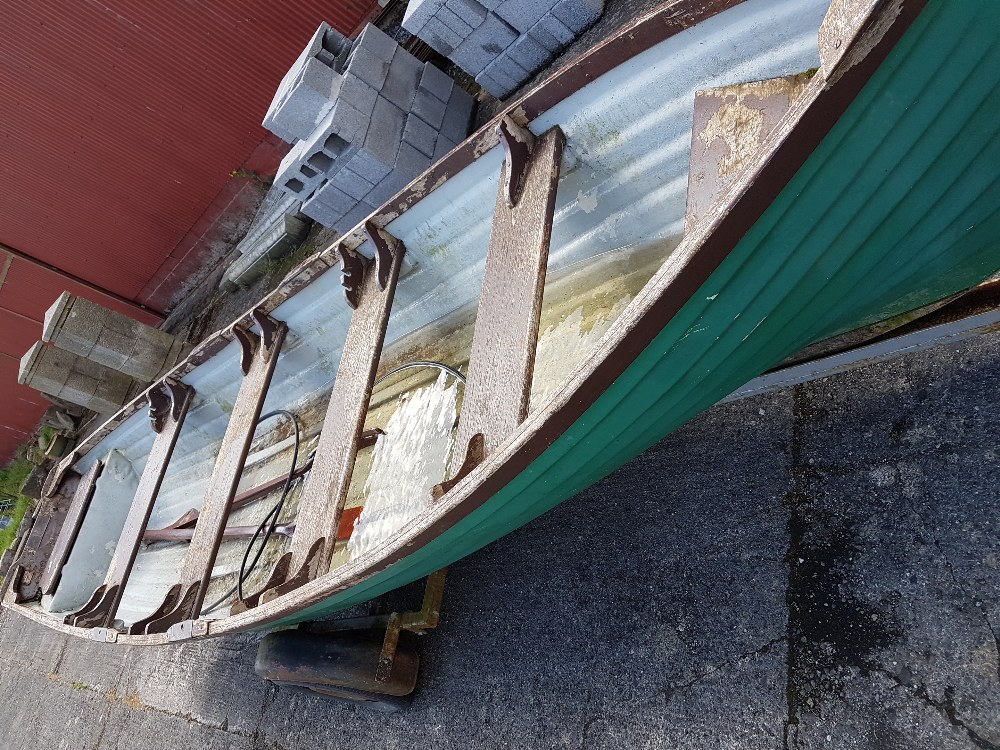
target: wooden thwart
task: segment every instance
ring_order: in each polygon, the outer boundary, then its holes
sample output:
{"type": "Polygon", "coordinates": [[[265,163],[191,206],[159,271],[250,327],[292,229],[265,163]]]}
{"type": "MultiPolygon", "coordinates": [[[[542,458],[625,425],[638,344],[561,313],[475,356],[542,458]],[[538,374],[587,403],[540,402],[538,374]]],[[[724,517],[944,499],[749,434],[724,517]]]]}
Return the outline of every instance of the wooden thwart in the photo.
{"type": "Polygon", "coordinates": [[[263,333],[259,337],[247,328],[233,329],[243,347],[242,367],[245,374],[223,438],[191,543],[186,554],[178,583],[169,591],[164,603],[149,617],[132,625],[129,632],[133,634],[166,632],[173,626],[198,617],[204,600],[225,527],[244,467],[255,430],[287,330],[286,324],[272,319],[258,309],[251,313],[263,333]]]}
{"type": "MultiPolygon", "coordinates": [[[[65,623],[79,627],[110,627],[114,621],[126,583],[131,572],[152,510],[194,393],[192,388],[178,382],[168,382],[150,392],[150,418],[154,429],[158,433],[149,455],[103,584],[97,589],[84,607],[66,616],[65,623]]],[[[85,480],[93,474],[96,482],[96,475],[92,468],[85,480]]]]}
{"type": "Polygon", "coordinates": [[[63,567],[75,542],[92,498],[96,482],[103,468],[103,462],[96,461],[79,482],[43,574],[40,585],[42,596],[54,593],[60,579],[63,567]]]}
{"type": "Polygon", "coordinates": [[[558,126],[535,138],[505,118],[500,130],[507,154],[501,175],[474,334],[463,403],[451,469],[452,479],[435,487],[431,495],[437,499],[511,435],[527,416],[555,201],[565,138],[558,126]]]}
{"type": "Polygon", "coordinates": [[[254,606],[260,601],[268,601],[309,581],[327,570],[332,557],[366,416],[405,248],[402,243],[371,224],[368,228],[380,260],[376,267],[364,261],[363,279],[357,279],[357,270],[351,280],[356,283],[357,304],[342,352],[340,364],[321,432],[313,468],[306,482],[289,551],[280,562],[260,594],[246,600],[245,606],[254,606]]]}

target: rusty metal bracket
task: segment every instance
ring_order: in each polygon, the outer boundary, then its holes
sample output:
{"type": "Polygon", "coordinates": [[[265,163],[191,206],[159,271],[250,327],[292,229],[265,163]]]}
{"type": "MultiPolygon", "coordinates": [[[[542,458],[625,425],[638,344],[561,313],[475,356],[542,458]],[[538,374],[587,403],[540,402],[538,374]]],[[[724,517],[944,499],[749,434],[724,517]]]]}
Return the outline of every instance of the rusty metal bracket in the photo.
{"type": "Polygon", "coordinates": [[[367,260],[361,255],[355,251],[347,248],[345,244],[341,242],[335,247],[340,260],[342,272],[341,283],[344,289],[345,299],[348,305],[353,309],[357,309],[360,299],[362,285],[367,267],[367,260]]]}
{"type": "Polygon", "coordinates": [[[439,622],[447,569],[441,569],[427,578],[422,608],[416,612],[394,613],[390,616],[375,676],[376,681],[385,682],[390,677],[401,631],[405,630],[418,634],[422,634],[437,627],[439,622]]]}
{"type": "Polygon", "coordinates": [[[171,395],[165,388],[163,382],[151,388],[147,397],[149,404],[149,417],[152,429],[157,434],[161,433],[165,426],[167,420],[171,413],[171,395]]]}
{"type": "Polygon", "coordinates": [[[320,574],[320,566],[323,559],[323,551],[326,544],[326,537],[320,537],[315,540],[311,546],[303,564],[294,574],[288,575],[288,570],[291,564],[292,552],[287,553],[280,559],[271,578],[262,590],[254,597],[250,597],[257,603],[266,603],[294,590],[314,579],[320,574]]]}
{"type": "Polygon", "coordinates": [[[268,360],[274,355],[276,344],[279,339],[279,334],[282,330],[285,324],[277,321],[264,312],[263,309],[258,307],[251,311],[251,316],[260,328],[262,333],[262,340],[268,360]]]}
{"type": "Polygon", "coordinates": [[[375,259],[376,277],[379,289],[385,291],[387,286],[393,257],[400,249],[402,242],[384,229],[377,226],[369,219],[364,225],[365,232],[374,249],[375,259]]]}
{"type": "Polygon", "coordinates": [[[470,438],[467,448],[465,458],[460,468],[452,478],[433,486],[431,490],[432,501],[436,501],[440,499],[485,460],[486,453],[485,436],[481,433],[476,433],[470,438]]]}
{"type": "Polygon", "coordinates": [[[249,374],[250,368],[257,350],[260,345],[260,338],[250,330],[248,324],[233,325],[232,332],[235,338],[241,347],[241,354],[240,367],[244,375],[249,374]]]}
{"type": "Polygon", "coordinates": [[[507,166],[505,182],[503,188],[508,206],[512,208],[517,205],[522,191],[535,142],[535,136],[528,130],[516,124],[508,114],[503,117],[497,128],[497,132],[504,149],[507,166]]]}

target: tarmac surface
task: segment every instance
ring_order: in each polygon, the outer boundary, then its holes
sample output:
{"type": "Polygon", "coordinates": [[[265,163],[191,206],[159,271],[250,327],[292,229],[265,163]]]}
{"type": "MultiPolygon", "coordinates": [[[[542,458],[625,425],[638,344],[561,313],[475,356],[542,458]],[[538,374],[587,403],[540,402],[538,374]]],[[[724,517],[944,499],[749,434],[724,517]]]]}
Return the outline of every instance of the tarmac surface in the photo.
{"type": "MultiPolygon", "coordinates": [[[[0,686],[8,714],[0,729],[0,747],[86,750],[388,748],[665,748],[675,750],[1000,748],[1000,520],[999,516],[1000,332],[779,392],[713,408],[592,489],[450,568],[440,628],[419,640],[421,678],[410,710],[390,716],[267,686],[252,673],[258,634],[177,646],[129,649],[67,638],[5,611],[0,616],[0,686]]],[[[414,588],[396,597],[416,604],[420,591],[414,588]]]]}

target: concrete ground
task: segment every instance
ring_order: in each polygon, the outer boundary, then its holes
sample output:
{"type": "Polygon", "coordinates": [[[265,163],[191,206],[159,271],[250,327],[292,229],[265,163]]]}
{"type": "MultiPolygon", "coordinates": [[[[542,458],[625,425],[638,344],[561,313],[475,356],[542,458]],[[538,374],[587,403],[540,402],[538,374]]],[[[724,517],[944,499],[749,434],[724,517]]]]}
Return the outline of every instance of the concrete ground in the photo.
{"type": "Polygon", "coordinates": [[[424,663],[412,709],[397,715],[376,714],[267,686],[252,674],[257,634],[163,648],[127,649],[68,639],[4,611],[0,618],[0,688],[7,702],[0,747],[139,750],[175,748],[589,748],[913,750],[1000,747],[1000,520],[998,514],[1000,407],[1000,333],[765,396],[713,408],[595,487],[450,569],[441,627],[418,642],[424,663]]]}

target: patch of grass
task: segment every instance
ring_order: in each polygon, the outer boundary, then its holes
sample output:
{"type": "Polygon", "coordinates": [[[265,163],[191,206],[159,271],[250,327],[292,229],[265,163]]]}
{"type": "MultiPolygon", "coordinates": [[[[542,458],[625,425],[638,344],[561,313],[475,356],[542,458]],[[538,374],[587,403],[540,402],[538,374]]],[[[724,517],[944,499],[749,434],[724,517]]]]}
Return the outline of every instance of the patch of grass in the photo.
{"type": "Polygon", "coordinates": [[[20,489],[32,468],[31,464],[27,461],[22,459],[14,462],[11,466],[0,471],[0,499],[14,499],[14,507],[2,514],[13,517],[12,524],[0,532],[0,554],[7,550],[15,538],[19,527],[24,517],[30,509],[32,500],[20,494],[20,489]]]}

